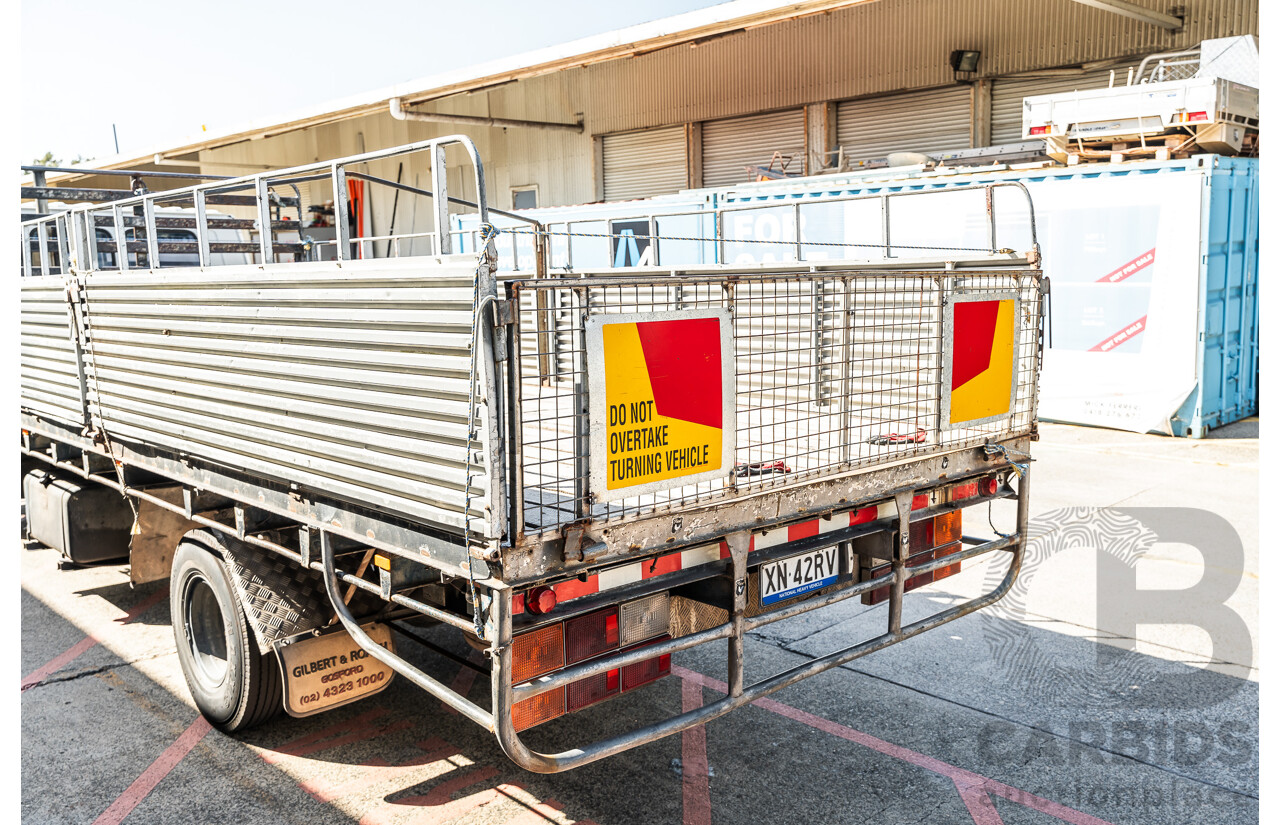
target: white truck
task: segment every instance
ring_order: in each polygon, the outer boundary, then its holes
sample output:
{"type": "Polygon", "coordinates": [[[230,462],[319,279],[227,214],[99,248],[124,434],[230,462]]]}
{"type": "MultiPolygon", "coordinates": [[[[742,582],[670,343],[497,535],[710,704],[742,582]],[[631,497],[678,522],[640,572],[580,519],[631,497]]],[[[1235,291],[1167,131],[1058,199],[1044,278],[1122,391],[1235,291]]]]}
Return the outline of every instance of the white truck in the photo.
{"type": "Polygon", "coordinates": [[[1082,159],[1119,159],[1136,154],[1147,154],[1163,160],[1196,152],[1236,155],[1246,148],[1246,141],[1256,141],[1259,128],[1258,38],[1252,35],[1204,41],[1198,48],[1182,52],[1151,55],[1122,84],[1099,88],[1028,97],[1023,100],[1023,133],[1025,139],[1043,139],[1047,154],[1060,162],[1075,163],[1082,159]]]}
{"type": "MultiPolygon", "coordinates": [[[[175,644],[195,704],[214,725],[233,733],[285,712],[302,717],[374,694],[398,674],[491,731],[517,765],[538,772],[563,771],[705,722],[784,687],[987,606],[1010,590],[1024,550],[1045,292],[1037,248],[1000,249],[992,186],[985,187],[990,246],[861,261],[853,244],[809,262],[801,245],[790,263],[550,272],[541,253],[533,271],[498,271],[481,161],[469,139],[454,137],[53,214],[21,226],[21,441],[32,536],[76,558],[113,502],[90,491],[111,489],[135,582],[169,578],[175,644]],[[728,642],[728,696],[596,743],[573,741],[577,727],[556,721],[669,675],[672,655],[719,640],[728,642]],[[749,685],[744,678],[745,635],[754,629],[852,598],[886,606],[885,632],[749,685]],[[333,186],[338,214],[333,260],[284,260],[270,193],[299,182],[333,186]],[[425,201],[431,226],[414,239],[354,237],[342,201],[351,177],[425,201]],[[1005,578],[985,595],[910,622],[903,618],[905,594],[988,552],[1004,560],[1005,578]],[[205,205],[228,191],[250,192],[261,231],[254,262],[216,265],[205,205]],[[155,211],[157,199],[194,210],[197,266],[166,267],[155,211]],[[97,254],[94,227],[136,207],[151,269],[97,254]],[[963,512],[1001,498],[1017,499],[1013,532],[986,540],[963,533],[963,512]],[[479,253],[456,253],[450,210],[475,210],[485,224],[479,253]],[[428,168],[431,190],[405,186],[371,173],[390,157],[428,168]],[[487,702],[456,693],[444,675],[461,663],[491,682],[487,702]],[[448,194],[446,162],[464,165],[477,186],[473,201],[448,194]],[[395,636],[418,639],[437,653],[424,661],[396,652],[395,636]],[[568,741],[544,753],[525,743],[526,730],[545,724],[539,735],[568,741]],[[51,267],[50,245],[61,245],[62,268],[51,267]],[[394,256],[428,242],[429,254],[394,256]],[[429,638],[408,624],[435,626],[429,638]]],[[[889,218],[903,195],[877,196],[887,244],[889,218]]],[[[530,224],[540,248],[551,235],[530,224]]]]}

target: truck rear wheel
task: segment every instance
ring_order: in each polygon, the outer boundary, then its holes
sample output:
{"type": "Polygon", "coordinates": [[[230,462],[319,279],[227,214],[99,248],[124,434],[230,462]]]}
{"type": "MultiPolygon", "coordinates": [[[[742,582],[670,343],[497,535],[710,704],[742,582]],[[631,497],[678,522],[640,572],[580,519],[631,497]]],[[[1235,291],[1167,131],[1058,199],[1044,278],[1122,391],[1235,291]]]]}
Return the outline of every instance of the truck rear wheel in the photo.
{"type": "Polygon", "coordinates": [[[280,670],[274,651],[261,652],[234,591],[227,568],[221,559],[195,541],[183,540],[174,555],[170,591],[171,614],[179,660],[193,699],[201,713],[220,730],[231,733],[262,724],[278,713],[282,706],[282,690],[280,670]]]}

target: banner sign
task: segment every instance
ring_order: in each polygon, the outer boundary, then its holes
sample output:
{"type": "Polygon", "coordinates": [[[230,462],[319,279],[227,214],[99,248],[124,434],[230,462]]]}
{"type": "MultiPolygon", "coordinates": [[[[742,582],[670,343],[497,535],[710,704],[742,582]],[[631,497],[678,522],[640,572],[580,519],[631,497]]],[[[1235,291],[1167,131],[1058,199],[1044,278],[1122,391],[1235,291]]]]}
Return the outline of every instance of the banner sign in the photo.
{"type": "Polygon", "coordinates": [[[590,409],[590,485],[596,501],[608,501],[726,476],[733,469],[735,438],[735,386],[731,318],[725,308],[687,311],[591,315],[586,323],[590,409]]]}
{"type": "Polygon", "coordinates": [[[1008,416],[1013,408],[1016,389],[1016,360],[1018,337],[1019,300],[1016,292],[953,295],[944,311],[944,359],[943,428],[950,428],[980,424],[1008,416]]]}

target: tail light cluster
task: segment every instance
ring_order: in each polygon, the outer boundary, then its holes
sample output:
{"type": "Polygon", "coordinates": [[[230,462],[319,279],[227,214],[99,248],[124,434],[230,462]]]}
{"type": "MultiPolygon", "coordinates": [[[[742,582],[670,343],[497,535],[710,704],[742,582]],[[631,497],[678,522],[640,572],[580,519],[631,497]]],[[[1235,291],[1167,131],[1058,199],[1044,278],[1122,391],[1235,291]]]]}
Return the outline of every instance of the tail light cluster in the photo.
{"type": "MultiPolygon", "coordinates": [[[[517,684],[536,679],[566,667],[620,651],[628,651],[669,638],[669,594],[659,593],[541,627],[515,636],[512,651],[512,683],[517,684]]],[[[524,730],[569,712],[577,711],[610,697],[645,685],[670,674],[670,658],[668,654],[583,679],[516,703],[511,710],[516,731],[524,730]]]]}
{"type": "MultiPolygon", "coordinates": [[[[937,516],[912,523],[910,527],[910,544],[914,551],[909,557],[908,565],[917,565],[956,553],[961,549],[962,511],[957,509],[937,516]]],[[[999,492],[1000,482],[996,475],[950,487],[949,501],[955,503],[981,496],[994,496],[999,492]]],[[[959,573],[962,565],[958,561],[932,572],[914,575],[906,580],[904,590],[908,591],[959,573]]],[[[890,586],[885,585],[862,595],[863,604],[878,604],[889,599],[890,586]]],[[[892,564],[886,562],[873,566],[863,566],[858,580],[865,581],[887,573],[892,564]]]]}
{"type": "Polygon", "coordinates": [[[1035,126],[1030,128],[1028,134],[1031,136],[1038,136],[1048,134],[1051,130],[1051,126],[1045,125],[1035,126]]]}
{"type": "MultiPolygon", "coordinates": [[[[958,552],[961,547],[961,510],[954,510],[928,519],[917,521],[910,525],[910,547],[919,548],[908,557],[908,565],[917,565],[958,552]]],[[[906,580],[904,590],[909,591],[960,572],[961,563],[957,562],[931,572],[913,575],[906,580]]],[[[861,603],[871,605],[881,603],[889,598],[890,586],[886,585],[863,594],[861,603]]],[[[889,571],[891,564],[887,562],[863,570],[859,580],[864,581],[881,575],[889,571]]]]}

